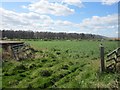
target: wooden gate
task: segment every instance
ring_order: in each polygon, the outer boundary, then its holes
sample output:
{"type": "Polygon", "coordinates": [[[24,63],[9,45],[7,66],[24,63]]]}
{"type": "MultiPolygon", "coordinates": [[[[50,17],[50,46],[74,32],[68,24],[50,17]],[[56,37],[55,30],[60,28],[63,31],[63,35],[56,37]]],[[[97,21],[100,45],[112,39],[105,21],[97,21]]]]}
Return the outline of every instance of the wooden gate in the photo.
{"type": "Polygon", "coordinates": [[[117,69],[118,68],[120,67],[120,66],[118,67],[117,68],[117,64],[120,64],[120,48],[118,48],[114,50],[108,54],[107,55],[108,60],[107,58],[106,62],[106,68],[109,72],[109,70],[112,71],[110,70],[114,71],[112,70],[116,71],[117,69]]]}
{"type": "Polygon", "coordinates": [[[34,49],[29,46],[31,45],[25,44],[19,44],[15,45],[12,45],[11,50],[12,48],[13,55],[16,60],[21,60],[29,58],[33,58],[34,56],[35,49],[34,51],[34,49]]]}

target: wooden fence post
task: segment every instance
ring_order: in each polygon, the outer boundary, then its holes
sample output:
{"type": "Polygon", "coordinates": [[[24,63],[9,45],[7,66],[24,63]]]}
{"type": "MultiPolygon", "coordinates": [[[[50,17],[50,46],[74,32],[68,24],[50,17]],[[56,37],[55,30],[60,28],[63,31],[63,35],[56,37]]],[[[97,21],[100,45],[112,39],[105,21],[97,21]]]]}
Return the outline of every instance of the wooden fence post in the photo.
{"type": "Polygon", "coordinates": [[[100,71],[103,72],[105,71],[105,67],[104,54],[104,47],[101,43],[100,45],[100,54],[101,64],[100,71]]]}

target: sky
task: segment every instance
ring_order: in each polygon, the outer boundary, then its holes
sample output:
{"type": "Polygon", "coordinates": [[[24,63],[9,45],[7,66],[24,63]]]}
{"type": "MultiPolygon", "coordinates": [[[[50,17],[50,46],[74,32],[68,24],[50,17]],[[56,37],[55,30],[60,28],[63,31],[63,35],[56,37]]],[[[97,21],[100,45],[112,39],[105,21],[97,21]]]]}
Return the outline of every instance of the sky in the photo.
{"type": "Polygon", "coordinates": [[[110,37],[118,37],[119,32],[118,31],[118,0],[2,0],[4,1],[0,1],[0,20],[1,20],[0,24],[0,28],[1,30],[5,29],[10,30],[29,30],[43,32],[57,32],[76,33],[80,33],[95,34],[110,37]]]}

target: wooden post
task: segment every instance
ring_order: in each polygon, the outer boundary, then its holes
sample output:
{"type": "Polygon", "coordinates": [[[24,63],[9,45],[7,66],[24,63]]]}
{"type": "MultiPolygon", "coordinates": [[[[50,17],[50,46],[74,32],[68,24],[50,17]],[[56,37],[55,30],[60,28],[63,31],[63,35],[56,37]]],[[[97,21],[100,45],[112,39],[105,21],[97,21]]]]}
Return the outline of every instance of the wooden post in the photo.
{"type": "Polygon", "coordinates": [[[103,72],[105,71],[105,67],[104,56],[104,48],[102,44],[100,46],[100,54],[101,64],[100,71],[103,72]]]}

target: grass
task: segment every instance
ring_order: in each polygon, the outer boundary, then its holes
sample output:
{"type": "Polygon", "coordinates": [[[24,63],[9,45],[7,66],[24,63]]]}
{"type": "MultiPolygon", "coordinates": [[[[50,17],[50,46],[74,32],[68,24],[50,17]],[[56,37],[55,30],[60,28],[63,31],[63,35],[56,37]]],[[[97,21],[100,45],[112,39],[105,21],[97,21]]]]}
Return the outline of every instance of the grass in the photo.
{"type": "MultiPolygon", "coordinates": [[[[10,59],[12,60],[5,60],[3,63],[2,75],[3,77],[3,88],[100,88],[109,88],[118,87],[116,83],[115,82],[116,78],[116,74],[114,73],[105,73],[101,74],[99,71],[100,69],[99,50],[99,46],[100,42],[98,41],[85,41],[87,40],[79,41],[44,41],[38,40],[40,41],[25,41],[26,43],[30,43],[32,47],[40,51],[35,54],[35,59],[30,59],[17,62],[17,61],[10,59]]],[[[105,54],[113,50],[117,47],[117,42],[113,41],[106,41],[104,42],[105,50],[105,54]]]]}

